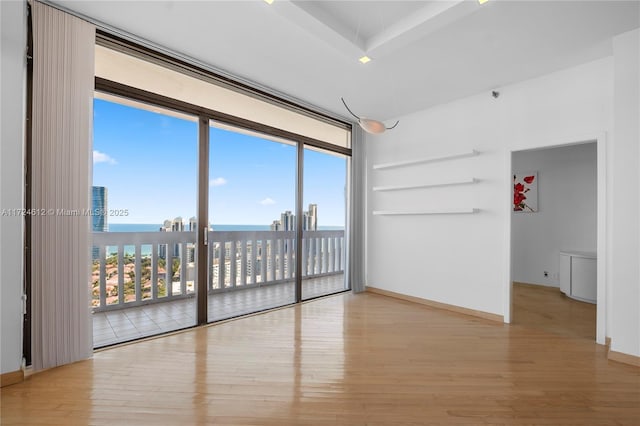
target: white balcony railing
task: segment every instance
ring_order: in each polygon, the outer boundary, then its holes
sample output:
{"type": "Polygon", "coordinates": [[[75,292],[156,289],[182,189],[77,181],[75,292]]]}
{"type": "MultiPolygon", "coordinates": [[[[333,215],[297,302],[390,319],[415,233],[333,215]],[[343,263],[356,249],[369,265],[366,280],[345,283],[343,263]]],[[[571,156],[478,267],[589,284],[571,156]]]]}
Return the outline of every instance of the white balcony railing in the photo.
{"type": "MultiPolygon", "coordinates": [[[[93,271],[91,281],[93,312],[125,308],[195,296],[195,284],[196,234],[191,232],[97,232],[93,234],[93,271]]],[[[208,256],[208,290],[210,294],[290,281],[295,278],[295,231],[214,231],[209,233],[208,256]]],[[[302,279],[344,273],[344,230],[332,231],[305,231],[302,243],[302,279]]]]}

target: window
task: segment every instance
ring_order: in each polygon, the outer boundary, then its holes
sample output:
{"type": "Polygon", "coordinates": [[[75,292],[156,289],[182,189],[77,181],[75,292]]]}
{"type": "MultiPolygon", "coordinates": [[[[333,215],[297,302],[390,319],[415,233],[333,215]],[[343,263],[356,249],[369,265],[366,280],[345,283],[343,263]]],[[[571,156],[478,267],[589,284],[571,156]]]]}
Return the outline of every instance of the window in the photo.
{"type": "Polygon", "coordinates": [[[124,218],[103,217],[101,229],[94,229],[94,275],[92,279],[94,314],[112,317],[94,321],[94,335],[103,338],[99,346],[284,305],[348,289],[345,277],[347,254],[345,230],[351,133],[349,125],[251,90],[141,48],[116,43],[103,37],[96,48],[95,159],[94,184],[98,203],[114,211],[135,205],[124,218]],[[113,233],[136,224],[148,224],[128,234],[113,233]],[[133,326],[133,330],[115,331],[112,322],[133,326]],[[122,150],[117,156],[109,149],[110,142],[122,150]]]}

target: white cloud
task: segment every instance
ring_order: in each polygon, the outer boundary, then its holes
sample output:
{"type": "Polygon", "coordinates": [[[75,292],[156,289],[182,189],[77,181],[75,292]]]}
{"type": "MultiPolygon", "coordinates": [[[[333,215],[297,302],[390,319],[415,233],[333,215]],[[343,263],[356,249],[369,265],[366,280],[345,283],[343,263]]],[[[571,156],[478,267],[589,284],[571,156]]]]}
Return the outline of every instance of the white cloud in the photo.
{"type": "Polygon", "coordinates": [[[276,204],[276,201],[271,198],[268,197],[260,201],[260,204],[267,206],[268,205],[272,205],[276,204]]]}
{"type": "Polygon", "coordinates": [[[218,186],[222,186],[226,184],[227,184],[227,180],[225,178],[221,177],[216,177],[218,178],[212,179],[209,182],[209,186],[213,187],[218,186]]]}
{"type": "Polygon", "coordinates": [[[93,162],[94,164],[99,163],[105,163],[112,164],[112,165],[117,163],[116,160],[109,156],[108,154],[100,152],[101,151],[94,150],[93,153],[93,162]]]}

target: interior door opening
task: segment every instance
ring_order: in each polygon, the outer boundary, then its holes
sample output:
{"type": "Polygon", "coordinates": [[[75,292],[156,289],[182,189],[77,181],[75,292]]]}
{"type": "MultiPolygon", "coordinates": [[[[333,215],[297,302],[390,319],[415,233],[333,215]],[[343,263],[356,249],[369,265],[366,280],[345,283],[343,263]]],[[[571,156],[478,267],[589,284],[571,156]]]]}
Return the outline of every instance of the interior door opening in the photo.
{"type": "Polygon", "coordinates": [[[598,142],[588,142],[577,144],[547,147],[539,149],[513,152],[511,160],[513,178],[511,224],[511,271],[512,323],[526,326],[568,336],[596,340],[599,317],[597,310],[603,309],[604,301],[599,299],[598,283],[599,231],[599,181],[598,142]]]}

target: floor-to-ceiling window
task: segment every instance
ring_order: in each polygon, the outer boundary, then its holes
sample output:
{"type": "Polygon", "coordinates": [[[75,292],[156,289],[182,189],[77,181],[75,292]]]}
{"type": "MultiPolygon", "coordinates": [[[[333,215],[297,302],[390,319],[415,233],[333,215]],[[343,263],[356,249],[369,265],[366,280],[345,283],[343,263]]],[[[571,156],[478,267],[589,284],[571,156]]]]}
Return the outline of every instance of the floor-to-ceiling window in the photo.
{"type": "Polygon", "coordinates": [[[295,219],[296,197],[297,152],[295,142],[233,127],[211,121],[209,141],[208,220],[208,318],[209,322],[280,306],[295,303],[295,246],[296,240],[295,219]]]}
{"type": "Polygon", "coordinates": [[[97,347],[281,306],[349,289],[344,271],[348,262],[345,230],[350,150],[350,126],[304,109],[299,111],[284,101],[272,102],[262,94],[249,94],[193,70],[176,69],[175,64],[129,52],[121,45],[112,50],[105,41],[96,48],[96,81],[93,196],[96,209],[106,214],[94,218],[92,304],[94,315],[94,343],[97,347]]]}
{"type": "Polygon", "coordinates": [[[348,289],[348,282],[345,275],[346,253],[345,225],[346,221],[348,157],[342,154],[311,147],[305,147],[304,152],[303,206],[302,221],[302,299],[304,300],[348,289]]]}
{"type": "Polygon", "coordinates": [[[195,222],[197,191],[197,167],[198,135],[197,118],[186,114],[138,103],[128,99],[98,93],[94,101],[93,177],[92,188],[92,247],[91,306],[93,310],[94,346],[98,347],[195,325],[196,318],[193,300],[195,293],[195,222]]]}

